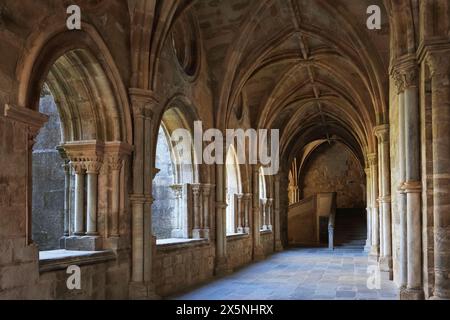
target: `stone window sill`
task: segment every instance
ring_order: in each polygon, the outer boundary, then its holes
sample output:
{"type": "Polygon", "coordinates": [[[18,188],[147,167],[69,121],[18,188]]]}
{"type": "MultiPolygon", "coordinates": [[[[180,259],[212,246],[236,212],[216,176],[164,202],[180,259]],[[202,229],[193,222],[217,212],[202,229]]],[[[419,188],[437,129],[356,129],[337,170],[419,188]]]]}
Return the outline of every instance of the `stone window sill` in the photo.
{"type": "Polygon", "coordinates": [[[227,241],[234,241],[248,238],[249,236],[249,234],[247,233],[239,233],[237,234],[228,234],[227,237],[227,241]]]}
{"type": "Polygon", "coordinates": [[[204,245],[209,244],[209,240],[207,239],[166,239],[162,240],[157,240],[156,245],[157,243],[157,250],[160,251],[167,251],[180,249],[204,245]]]}
{"type": "Polygon", "coordinates": [[[116,259],[116,254],[112,251],[80,251],[58,250],[53,250],[51,251],[41,251],[39,254],[39,267],[40,273],[48,272],[67,269],[71,265],[81,266],[102,263],[116,259]]]}

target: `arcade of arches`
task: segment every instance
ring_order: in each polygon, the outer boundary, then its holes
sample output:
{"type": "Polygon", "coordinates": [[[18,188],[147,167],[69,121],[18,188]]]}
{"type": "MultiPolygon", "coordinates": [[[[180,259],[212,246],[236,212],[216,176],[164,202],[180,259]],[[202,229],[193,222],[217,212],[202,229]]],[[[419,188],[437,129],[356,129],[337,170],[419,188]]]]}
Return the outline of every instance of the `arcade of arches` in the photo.
{"type": "Polygon", "coordinates": [[[400,299],[450,299],[450,2],[446,0],[102,0],[75,0],[82,13],[82,30],[68,31],[65,1],[2,0],[0,6],[0,299],[148,299],[169,297],[295,246],[305,247],[340,246],[367,252],[368,259],[377,264],[382,275],[397,286],[400,299]],[[225,150],[227,165],[194,164],[195,151],[178,152],[171,137],[180,128],[194,136],[194,123],[201,120],[203,129],[280,129],[280,172],[267,176],[259,165],[238,164],[236,150],[225,150]],[[383,22],[379,31],[366,28],[368,6],[379,5],[383,22]],[[71,265],[81,266],[81,290],[68,290],[66,269],[71,265]],[[346,232],[354,232],[356,238],[345,244],[346,232]],[[360,231],[349,230],[362,222],[360,231]]]}

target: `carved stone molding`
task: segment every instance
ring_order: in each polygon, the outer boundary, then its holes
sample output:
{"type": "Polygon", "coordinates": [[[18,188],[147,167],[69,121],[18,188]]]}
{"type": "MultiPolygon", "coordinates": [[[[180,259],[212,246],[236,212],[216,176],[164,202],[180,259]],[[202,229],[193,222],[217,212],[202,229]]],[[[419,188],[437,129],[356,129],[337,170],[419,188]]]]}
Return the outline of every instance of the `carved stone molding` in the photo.
{"type": "Polygon", "coordinates": [[[367,156],[369,164],[371,167],[376,166],[378,163],[378,157],[376,153],[371,153],[373,154],[368,154],[367,156]]]}
{"type": "Polygon", "coordinates": [[[389,134],[390,130],[389,129],[389,125],[381,125],[374,128],[374,133],[381,143],[384,143],[389,142],[389,134]]]}
{"type": "Polygon", "coordinates": [[[159,100],[154,92],[149,90],[145,90],[137,88],[129,88],[129,92],[132,104],[133,114],[138,117],[143,117],[153,119],[153,114],[159,104],[159,100]]]}
{"type": "Polygon", "coordinates": [[[422,185],[421,181],[408,181],[403,184],[402,188],[405,192],[406,193],[421,193],[422,191],[422,185]]]}
{"type": "Polygon", "coordinates": [[[6,118],[19,123],[28,127],[33,131],[37,133],[46,122],[48,121],[49,117],[39,112],[26,108],[13,106],[9,104],[6,104],[4,110],[4,115],[6,118]]]}

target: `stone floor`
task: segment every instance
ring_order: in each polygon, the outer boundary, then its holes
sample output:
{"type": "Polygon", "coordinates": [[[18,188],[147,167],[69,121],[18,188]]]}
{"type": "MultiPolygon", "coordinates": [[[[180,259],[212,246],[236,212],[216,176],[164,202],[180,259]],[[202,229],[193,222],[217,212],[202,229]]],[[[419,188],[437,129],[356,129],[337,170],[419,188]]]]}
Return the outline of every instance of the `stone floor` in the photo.
{"type": "Polygon", "coordinates": [[[393,300],[398,299],[398,289],[394,283],[377,274],[374,262],[369,261],[367,254],[359,250],[343,249],[338,249],[332,252],[326,249],[293,249],[274,255],[264,261],[249,266],[229,276],[215,281],[185,294],[172,298],[182,300],[323,300],[393,300]],[[368,289],[374,286],[381,289],[368,289]],[[380,279],[377,286],[376,279],[380,279]]]}

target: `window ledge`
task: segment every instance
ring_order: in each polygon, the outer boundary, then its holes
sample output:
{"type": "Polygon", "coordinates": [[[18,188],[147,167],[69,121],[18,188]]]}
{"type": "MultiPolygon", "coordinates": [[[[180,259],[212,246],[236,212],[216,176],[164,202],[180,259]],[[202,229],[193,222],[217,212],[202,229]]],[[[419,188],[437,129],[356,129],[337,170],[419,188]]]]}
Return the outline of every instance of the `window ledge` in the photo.
{"type": "Polygon", "coordinates": [[[192,247],[204,245],[209,244],[209,240],[207,239],[166,239],[162,240],[157,240],[156,245],[157,243],[157,250],[161,250],[166,251],[192,247]]]}
{"type": "Polygon", "coordinates": [[[239,233],[237,234],[231,234],[227,235],[227,241],[234,241],[248,238],[249,236],[249,234],[247,233],[239,233]]]}
{"type": "Polygon", "coordinates": [[[41,251],[39,254],[39,267],[40,273],[48,272],[67,269],[69,266],[74,265],[80,266],[84,265],[88,265],[106,262],[116,259],[116,254],[112,251],[79,251],[57,250],[50,251],[41,251]]]}
{"type": "Polygon", "coordinates": [[[264,235],[267,234],[272,234],[273,232],[273,230],[269,230],[271,229],[267,230],[262,230],[261,229],[260,234],[264,235]]]}

